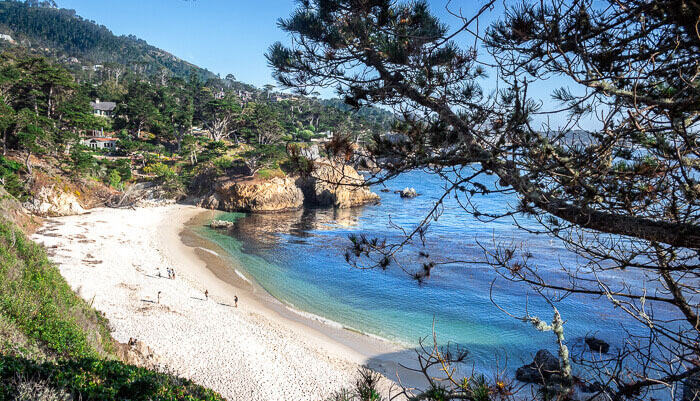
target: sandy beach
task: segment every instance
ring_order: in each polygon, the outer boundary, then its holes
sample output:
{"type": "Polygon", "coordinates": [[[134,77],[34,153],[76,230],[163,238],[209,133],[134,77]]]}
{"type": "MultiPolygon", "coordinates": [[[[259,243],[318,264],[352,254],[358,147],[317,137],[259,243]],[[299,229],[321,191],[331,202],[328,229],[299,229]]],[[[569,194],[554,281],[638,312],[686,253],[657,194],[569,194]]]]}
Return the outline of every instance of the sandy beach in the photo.
{"type": "MultiPolygon", "coordinates": [[[[219,392],[228,399],[267,400],[319,400],[354,382],[358,368],[366,364],[394,379],[399,368],[397,358],[404,351],[392,344],[334,327],[294,313],[264,293],[216,256],[216,251],[197,246],[194,239],[183,237],[183,226],[205,212],[193,206],[170,205],[128,209],[95,209],[87,214],[51,219],[32,238],[45,245],[71,287],[110,320],[115,340],[126,342],[131,338],[138,339],[153,349],[162,364],[178,374],[219,392]],[[176,279],[168,279],[167,269],[175,270],[176,279]],[[238,296],[238,308],[234,307],[234,296],[238,296]]],[[[393,382],[385,379],[382,384],[386,393],[393,382]]],[[[401,378],[407,383],[413,379],[406,373],[401,378]]]]}

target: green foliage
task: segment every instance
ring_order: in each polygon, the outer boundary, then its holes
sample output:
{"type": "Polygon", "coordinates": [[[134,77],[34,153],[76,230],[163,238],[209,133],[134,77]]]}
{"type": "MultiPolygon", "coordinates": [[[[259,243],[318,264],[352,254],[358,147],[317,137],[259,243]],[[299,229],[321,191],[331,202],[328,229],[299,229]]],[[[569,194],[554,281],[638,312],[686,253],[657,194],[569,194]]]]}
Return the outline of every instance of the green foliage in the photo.
{"type": "Polygon", "coordinates": [[[95,158],[88,152],[80,148],[76,148],[71,151],[70,157],[71,165],[71,169],[73,173],[77,175],[90,174],[96,171],[98,164],[95,158]]]}
{"type": "Polygon", "coordinates": [[[58,271],[48,260],[42,248],[28,239],[8,221],[0,221],[0,314],[21,329],[26,336],[59,357],[94,358],[111,348],[110,338],[106,320],[75,295],[58,271]],[[87,334],[91,332],[99,333],[98,337],[87,334]]]}
{"type": "Polygon", "coordinates": [[[122,188],[121,176],[117,170],[111,170],[111,171],[108,176],[109,185],[113,188],[120,189],[122,188]]]}
{"type": "Polygon", "coordinates": [[[14,384],[18,378],[31,378],[35,381],[40,381],[53,388],[72,395],[77,399],[88,400],[185,400],[224,401],[221,396],[188,380],[115,361],[86,358],[41,363],[20,357],[0,356],[0,399],[12,399],[17,396],[19,386],[14,384]]]}
{"type": "Polygon", "coordinates": [[[18,163],[1,156],[0,157],[0,182],[10,194],[21,201],[27,200],[28,194],[27,189],[24,182],[20,179],[19,175],[23,167],[18,163]]]}
{"type": "Polygon", "coordinates": [[[257,172],[257,175],[261,178],[266,179],[279,178],[283,178],[285,177],[285,173],[279,168],[274,168],[276,169],[262,169],[257,172]]]}
{"type": "MultiPolygon", "coordinates": [[[[344,389],[332,395],[327,401],[382,401],[385,399],[379,394],[378,386],[381,375],[363,366],[358,373],[358,377],[352,389],[344,389]]],[[[426,398],[424,399],[432,400],[432,398],[426,398]]]]}
{"type": "Polygon", "coordinates": [[[77,16],[74,10],[36,7],[30,7],[20,2],[2,1],[0,5],[0,24],[6,26],[16,33],[26,37],[40,49],[47,48],[67,56],[74,56],[98,64],[104,64],[105,68],[114,63],[124,66],[132,66],[144,75],[153,75],[165,70],[176,76],[186,77],[193,73],[200,79],[215,78],[214,74],[171,56],[133,36],[116,36],[105,27],[77,16]]]}

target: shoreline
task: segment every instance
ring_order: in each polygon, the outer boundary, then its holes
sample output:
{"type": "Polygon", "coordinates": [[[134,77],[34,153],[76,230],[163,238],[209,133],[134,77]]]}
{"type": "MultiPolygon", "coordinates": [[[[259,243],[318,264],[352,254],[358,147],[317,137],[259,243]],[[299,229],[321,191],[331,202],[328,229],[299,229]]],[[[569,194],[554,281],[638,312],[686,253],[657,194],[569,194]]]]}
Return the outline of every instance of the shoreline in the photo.
{"type": "MultiPolygon", "coordinates": [[[[381,374],[396,384],[400,382],[409,387],[421,387],[427,383],[423,377],[404,367],[416,367],[416,355],[412,348],[408,348],[392,341],[345,326],[341,323],[297,309],[271,295],[251,277],[240,277],[250,274],[245,271],[245,266],[234,266],[232,261],[224,256],[227,252],[217,244],[192,232],[193,227],[202,225],[224,211],[196,208],[192,214],[183,213],[183,218],[178,220],[175,228],[180,227],[178,236],[181,245],[190,249],[199,260],[205,264],[205,268],[213,275],[215,280],[222,281],[229,286],[224,297],[232,298],[231,291],[238,291],[247,301],[252,303],[255,312],[283,324],[291,324],[290,327],[315,340],[329,351],[360,366],[364,365],[381,374]],[[239,269],[244,270],[244,275],[239,269]]],[[[172,237],[171,227],[167,227],[165,231],[172,237]]],[[[239,306],[244,300],[239,294],[239,306]]]]}
{"type": "MultiPolygon", "coordinates": [[[[296,313],[261,289],[257,289],[254,280],[246,278],[245,270],[228,265],[217,249],[187,234],[187,224],[215,212],[187,205],[169,205],[132,209],[95,209],[86,214],[50,219],[31,239],[43,244],[73,290],[108,318],[113,328],[113,338],[124,343],[134,337],[149,346],[165,365],[176,373],[214,390],[231,399],[271,400],[294,399],[324,399],[334,392],[351,386],[361,365],[366,365],[395,381],[397,371],[404,385],[422,383],[420,377],[400,367],[399,363],[415,363],[415,353],[360,333],[326,324],[296,313]],[[174,281],[167,278],[166,268],[174,268],[177,277],[174,281]],[[233,295],[239,297],[238,308],[234,308],[233,295]],[[209,291],[209,299],[204,298],[204,289],[209,291]]],[[[384,378],[381,383],[382,394],[396,394],[395,382],[384,378]]]]}

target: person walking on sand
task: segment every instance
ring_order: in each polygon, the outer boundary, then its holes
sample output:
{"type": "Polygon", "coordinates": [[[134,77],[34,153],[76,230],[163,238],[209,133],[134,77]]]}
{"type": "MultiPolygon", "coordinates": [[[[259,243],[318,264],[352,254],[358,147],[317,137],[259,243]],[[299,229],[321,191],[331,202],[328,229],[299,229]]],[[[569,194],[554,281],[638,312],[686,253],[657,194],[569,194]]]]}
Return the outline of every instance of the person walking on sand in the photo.
{"type": "Polygon", "coordinates": [[[158,291],[157,298],[157,302],[159,305],[160,301],[161,291],[158,291]]]}
{"type": "Polygon", "coordinates": [[[238,298],[237,295],[234,295],[234,305],[237,309],[238,298]]]}
{"type": "Polygon", "coordinates": [[[204,295],[205,295],[205,299],[208,300],[208,294],[209,296],[208,290],[205,290],[204,295]]]}

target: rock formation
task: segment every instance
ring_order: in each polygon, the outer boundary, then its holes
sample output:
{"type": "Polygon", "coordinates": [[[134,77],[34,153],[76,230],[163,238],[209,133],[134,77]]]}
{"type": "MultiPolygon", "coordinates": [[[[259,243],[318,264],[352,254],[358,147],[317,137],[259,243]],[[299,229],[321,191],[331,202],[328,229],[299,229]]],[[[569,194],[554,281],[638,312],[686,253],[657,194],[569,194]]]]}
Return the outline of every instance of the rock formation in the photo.
{"type": "Polygon", "coordinates": [[[370,191],[367,187],[361,186],[364,182],[364,178],[351,166],[340,163],[332,163],[328,161],[317,161],[310,176],[297,179],[297,184],[303,192],[305,203],[310,206],[332,206],[338,208],[346,208],[371,203],[376,203],[380,199],[378,195],[370,191]]]}
{"type": "Polygon", "coordinates": [[[591,351],[595,352],[604,353],[608,353],[610,346],[608,343],[595,337],[586,337],[585,342],[591,351]]]}
{"type": "Polygon", "coordinates": [[[547,350],[542,349],[537,352],[532,363],[518,368],[516,372],[516,379],[521,382],[543,384],[554,374],[560,371],[560,366],[559,359],[555,357],[552,353],[547,350]]]}
{"type": "Polygon", "coordinates": [[[31,199],[23,205],[30,212],[39,216],[46,217],[66,216],[85,213],[84,209],[79,202],[76,194],[64,191],[56,187],[56,185],[44,186],[39,188],[31,199]]]}
{"type": "Polygon", "coordinates": [[[210,228],[219,228],[228,229],[232,228],[235,224],[236,223],[228,221],[220,220],[214,220],[209,223],[210,228]]]}
{"type": "Polygon", "coordinates": [[[215,183],[214,193],[203,200],[200,205],[205,208],[218,209],[226,211],[259,212],[293,210],[302,208],[304,199],[301,190],[295,185],[295,181],[290,178],[275,178],[266,180],[251,178],[240,179],[222,178],[215,183]]]}

